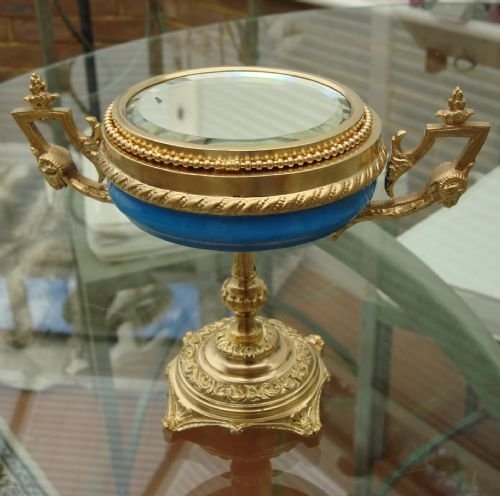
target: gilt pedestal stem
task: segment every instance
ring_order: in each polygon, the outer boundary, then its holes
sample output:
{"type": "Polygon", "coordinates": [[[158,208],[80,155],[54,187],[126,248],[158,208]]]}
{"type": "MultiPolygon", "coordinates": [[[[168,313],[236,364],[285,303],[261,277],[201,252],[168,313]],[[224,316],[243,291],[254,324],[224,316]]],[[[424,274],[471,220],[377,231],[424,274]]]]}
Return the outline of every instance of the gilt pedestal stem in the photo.
{"type": "Polygon", "coordinates": [[[183,341],[184,346],[178,356],[167,366],[166,373],[169,384],[168,409],[163,421],[166,428],[176,431],[203,426],[224,426],[235,432],[251,427],[268,427],[287,430],[303,435],[312,435],[320,429],[319,402],[322,388],[329,375],[320,357],[324,341],[317,335],[305,337],[282,322],[274,319],[267,319],[256,315],[267,299],[267,289],[265,283],[257,274],[253,258],[250,253],[235,253],[231,276],[224,282],[221,292],[222,300],[235,316],[209,324],[198,331],[187,333],[183,341]]]}

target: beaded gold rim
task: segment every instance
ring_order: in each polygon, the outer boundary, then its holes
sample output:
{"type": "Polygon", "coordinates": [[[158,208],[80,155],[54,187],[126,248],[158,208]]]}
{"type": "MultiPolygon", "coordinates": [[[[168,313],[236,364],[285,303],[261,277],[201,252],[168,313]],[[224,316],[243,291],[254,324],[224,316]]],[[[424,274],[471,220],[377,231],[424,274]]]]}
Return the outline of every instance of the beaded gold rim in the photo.
{"type": "Polygon", "coordinates": [[[217,171],[160,165],[133,155],[120,149],[109,140],[105,142],[104,150],[107,157],[114,165],[130,176],[143,182],[159,188],[209,196],[264,197],[299,192],[315,188],[342,180],[355,174],[371,163],[377,152],[377,143],[380,139],[381,127],[378,117],[373,113],[373,123],[371,135],[356,148],[339,156],[313,164],[308,164],[298,167],[268,170],[239,172],[229,171],[217,171]]]}
{"type": "Polygon", "coordinates": [[[363,117],[350,129],[337,138],[312,146],[288,152],[250,156],[241,158],[236,155],[228,157],[220,156],[212,158],[202,154],[179,152],[171,147],[158,145],[154,146],[126,131],[118,125],[112,114],[112,103],[106,111],[104,119],[104,127],[107,138],[117,147],[123,151],[140,158],[152,162],[156,165],[177,166],[186,168],[223,171],[227,172],[245,170],[269,170],[291,168],[319,162],[340,156],[354,149],[366,140],[372,129],[372,115],[370,109],[365,105],[363,117]]]}
{"type": "Polygon", "coordinates": [[[202,70],[183,71],[165,76],[156,77],[132,87],[108,107],[104,120],[105,139],[109,140],[114,146],[133,156],[139,157],[160,166],[231,172],[287,169],[317,163],[337,157],[355,149],[369,137],[372,129],[372,114],[353,91],[327,79],[300,72],[256,67],[221,67],[202,70]],[[128,101],[135,95],[146,88],[168,80],[205,72],[219,72],[232,70],[270,72],[290,75],[318,82],[342,93],[351,105],[351,116],[337,128],[331,131],[319,134],[312,139],[300,140],[289,144],[276,146],[232,147],[216,148],[205,145],[197,145],[161,139],[148,134],[138,128],[128,121],[125,111],[128,101]]]}

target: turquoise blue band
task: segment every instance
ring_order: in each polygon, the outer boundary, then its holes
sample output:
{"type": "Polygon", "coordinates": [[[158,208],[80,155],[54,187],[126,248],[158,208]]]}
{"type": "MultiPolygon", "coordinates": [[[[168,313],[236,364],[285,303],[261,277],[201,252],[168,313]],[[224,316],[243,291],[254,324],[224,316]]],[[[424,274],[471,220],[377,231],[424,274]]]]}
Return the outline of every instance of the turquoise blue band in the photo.
{"type": "Polygon", "coordinates": [[[128,194],[112,184],[109,185],[109,193],[115,205],[134,223],[143,230],[166,241],[197,248],[224,251],[254,251],[275,249],[299,245],[327,236],[344,226],[360,212],[371,199],[375,186],[374,182],[366,188],[346,198],[326,205],[305,210],[264,216],[225,216],[201,214],[179,211],[147,203],[128,194]]]}

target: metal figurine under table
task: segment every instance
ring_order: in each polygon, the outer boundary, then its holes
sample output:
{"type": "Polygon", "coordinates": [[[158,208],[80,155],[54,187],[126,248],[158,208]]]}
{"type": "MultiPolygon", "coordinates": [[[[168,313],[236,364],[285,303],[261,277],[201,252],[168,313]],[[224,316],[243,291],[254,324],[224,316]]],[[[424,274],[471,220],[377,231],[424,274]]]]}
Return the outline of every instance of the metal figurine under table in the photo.
{"type": "Polygon", "coordinates": [[[353,91],[335,82],[305,73],[253,67],[221,67],[179,72],[150,79],[130,88],[107,109],[103,123],[88,117],[91,135],[79,134],[69,109],[52,106],[58,95],[50,93],[38,75],[32,76],[29,96],[25,99],[32,107],[14,110],[13,116],[25,134],[38,161],[38,168],[52,188],[69,186],[100,201],[113,202],[131,221],[154,236],[187,246],[236,252],[231,275],[222,286],[222,300],[235,315],[186,334],[179,354],[167,367],[169,397],[164,426],[174,431],[203,426],[221,426],[237,431],[251,427],[281,428],[308,436],[320,430],[319,399],[328,373],[320,357],[323,343],[319,335],[305,337],[280,321],[257,316],[267,297],[266,286],[256,273],[251,251],[274,249],[302,244],[341,231],[360,221],[407,215],[437,202],[451,208],[466,189],[469,172],[490,128],[487,122],[467,122],[473,112],[466,108],[462,90],[455,88],[446,109],[436,113],[441,123],[427,125],[421,143],[413,149],[404,152],[401,143],[406,132],[400,130],[392,139],[392,151],[388,164],[379,117],[353,91]],[[395,182],[427,153],[437,139],[450,137],[470,138],[456,160],[438,165],[424,189],[414,194],[381,202],[370,202],[377,178],[386,167],[385,188],[391,198],[395,182]],[[48,143],[36,127],[37,120],[60,120],[71,143],[97,167],[98,182],[85,178],[76,168],[67,149],[48,143]]]}

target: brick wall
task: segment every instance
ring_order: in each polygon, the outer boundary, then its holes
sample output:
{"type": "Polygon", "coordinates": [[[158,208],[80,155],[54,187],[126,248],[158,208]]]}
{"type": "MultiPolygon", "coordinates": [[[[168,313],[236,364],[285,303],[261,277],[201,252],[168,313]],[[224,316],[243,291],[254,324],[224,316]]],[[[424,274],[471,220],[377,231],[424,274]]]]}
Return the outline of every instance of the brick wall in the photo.
{"type": "MultiPolygon", "coordinates": [[[[34,0],[0,0],[0,81],[31,70],[44,64],[38,31],[34,0]]],[[[90,0],[95,49],[145,36],[146,22],[146,5],[148,0],[90,0]]],[[[166,23],[169,29],[176,29],[245,17],[248,12],[248,0],[162,0],[166,23]]],[[[60,60],[82,53],[82,46],[74,37],[64,23],[53,1],[47,2],[51,9],[56,60],[60,60]]],[[[300,9],[310,8],[311,6],[290,0],[261,0],[256,2],[260,14],[277,13],[300,9]]],[[[57,0],[63,12],[74,27],[79,31],[78,0],[57,0]]]]}

